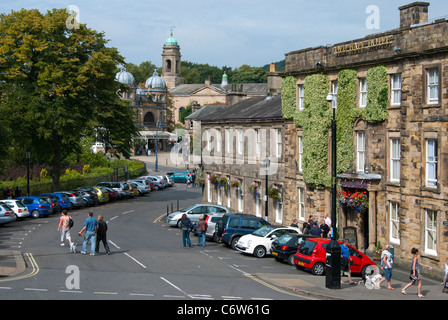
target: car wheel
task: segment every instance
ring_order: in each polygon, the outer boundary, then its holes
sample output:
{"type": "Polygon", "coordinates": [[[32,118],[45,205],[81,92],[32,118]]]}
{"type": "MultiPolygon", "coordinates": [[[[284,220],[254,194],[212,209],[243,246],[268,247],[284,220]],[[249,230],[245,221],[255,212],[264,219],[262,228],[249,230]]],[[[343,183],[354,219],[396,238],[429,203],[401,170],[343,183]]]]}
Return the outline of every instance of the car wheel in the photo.
{"type": "Polygon", "coordinates": [[[212,237],[214,242],[220,242],[221,239],[219,238],[216,232],[214,234],[213,232],[213,237],[212,237]]]}
{"type": "Polygon", "coordinates": [[[264,246],[260,245],[261,246],[257,246],[254,250],[254,255],[258,258],[263,258],[266,254],[266,248],[264,246]]]}
{"type": "Polygon", "coordinates": [[[31,213],[31,215],[32,217],[37,219],[38,218],[40,217],[40,214],[38,210],[33,210],[31,213]]]}
{"type": "Polygon", "coordinates": [[[241,237],[238,236],[234,237],[231,241],[231,248],[235,250],[237,250],[236,245],[240,238],[241,237]]]}
{"type": "Polygon", "coordinates": [[[181,219],[179,219],[177,223],[177,228],[179,228],[180,230],[181,219]]]}
{"type": "Polygon", "coordinates": [[[294,254],[292,254],[288,257],[287,262],[288,264],[292,266],[296,265],[294,263],[294,254]]]}
{"type": "Polygon", "coordinates": [[[314,264],[311,270],[312,274],[315,275],[323,275],[325,272],[325,265],[323,263],[319,262],[318,262],[314,264]]]}

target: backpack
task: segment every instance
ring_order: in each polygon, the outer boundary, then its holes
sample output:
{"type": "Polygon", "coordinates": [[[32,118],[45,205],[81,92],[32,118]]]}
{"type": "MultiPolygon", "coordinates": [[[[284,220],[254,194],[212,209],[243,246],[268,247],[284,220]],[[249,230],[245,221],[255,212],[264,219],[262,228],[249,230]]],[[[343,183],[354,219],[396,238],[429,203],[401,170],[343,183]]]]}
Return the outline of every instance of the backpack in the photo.
{"type": "Polygon", "coordinates": [[[68,224],[70,230],[74,225],[74,222],[72,218],[70,216],[69,221],[69,223],[68,224]]]}
{"type": "Polygon", "coordinates": [[[207,223],[204,221],[199,221],[198,224],[198,231],[199,231],[203,232],[207,230],[207,223]]]}

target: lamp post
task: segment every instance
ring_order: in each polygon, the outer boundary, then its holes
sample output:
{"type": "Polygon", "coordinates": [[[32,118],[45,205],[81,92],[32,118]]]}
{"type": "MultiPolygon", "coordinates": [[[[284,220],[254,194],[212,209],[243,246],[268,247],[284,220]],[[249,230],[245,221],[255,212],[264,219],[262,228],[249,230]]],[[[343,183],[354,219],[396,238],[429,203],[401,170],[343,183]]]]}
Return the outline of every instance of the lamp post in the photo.
{"type": "Polygon", "coordinates": [[[268,157],[266,157],[263,162],[264,162],[265,176],[265,199],[264,197],[265,205],[265,220],[268,221],[268,176],[270,164],[270,161],[268,157]]]}
{"type": "Polygon", "coordinates": [[[27,196],[30,196],[30,166],[31,150],[29,149],[27,149],[26,153],[26,157],[28,161],[27,168],[27,196]]]}
{"type": "Polygon", "coordinates": [[[332,289],[337,289],[341,287],[341,248],[337,240],[336,215],[336,165],[337,161],[336,146],[337,145],[336,138],[336,120],[335,116],[336,104],[333,102],[336,97],[334,93],[329,93],[326,99],[328,103],[332,103],[333,115],[331,125],[331,183],[332,187],[331,192],[331,216],[332,238],[326,248],[327,253],[326,266],[326,287],[332,289]]]}

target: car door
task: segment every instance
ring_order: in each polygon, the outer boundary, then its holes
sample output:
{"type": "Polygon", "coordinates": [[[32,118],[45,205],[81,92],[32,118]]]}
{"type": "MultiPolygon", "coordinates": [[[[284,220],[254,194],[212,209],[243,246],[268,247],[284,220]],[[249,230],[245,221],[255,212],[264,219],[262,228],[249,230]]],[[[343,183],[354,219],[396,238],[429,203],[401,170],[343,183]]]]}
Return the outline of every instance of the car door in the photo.
{"type": "Polygon", "coordinates": [[[361,273],[362,267],[362,257],[360,253],[355,249],[349,245],[349,255],[351,259],[350,266],[350,271],[354,273],[361,273]]]}

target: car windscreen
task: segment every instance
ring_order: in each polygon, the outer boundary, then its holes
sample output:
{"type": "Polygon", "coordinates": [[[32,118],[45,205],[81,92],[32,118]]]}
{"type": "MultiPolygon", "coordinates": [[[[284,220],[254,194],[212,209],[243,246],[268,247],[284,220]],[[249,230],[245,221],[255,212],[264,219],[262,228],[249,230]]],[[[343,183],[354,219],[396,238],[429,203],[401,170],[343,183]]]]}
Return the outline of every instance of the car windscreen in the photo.
{"type": "Polygon", "coordinates": [[[266,226],[259,229],[258,229],[251,234],[259,237],[263,237],[265,236],[273,230],[276,228],[274,227],[270,226],[266,226]]]}
{"type": "Polygon", "coordinates": [[[39,198],[38,201],[40,204],[49,204],[49,203],[46,199],[42,198],[39,198]]]}
{"type": "Polygon", "coordinates": [[[275,243],[278,244],[282,245],[285,244],[291,240],[294,236],[294,235],[293,235],[288,234],[284,235],[275,240],[275,243]]]}

